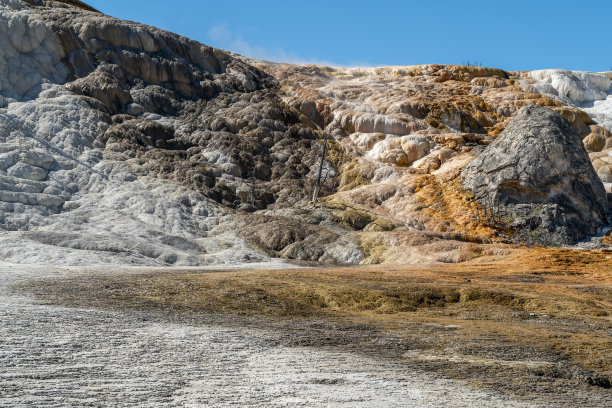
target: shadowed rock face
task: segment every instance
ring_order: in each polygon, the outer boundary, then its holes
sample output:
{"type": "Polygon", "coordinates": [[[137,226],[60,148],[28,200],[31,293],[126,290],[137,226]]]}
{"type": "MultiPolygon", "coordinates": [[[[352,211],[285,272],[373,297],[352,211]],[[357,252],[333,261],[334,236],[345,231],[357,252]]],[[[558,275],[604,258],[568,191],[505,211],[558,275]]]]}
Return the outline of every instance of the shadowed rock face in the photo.
{"type": "Polygon", "coordinates": [[[462,181],[465,188],[473,192],[476,200],[488,209],[498,221],[517,233],[514,237],[515,241],[549,245],[571,244],[597,232],[598,228],[607,224],[608,205],[605,191],[576,132],[561,115],[551,110],[535,105],[531,105],[522,108],[502,134],[462,170],[462,181]]]}

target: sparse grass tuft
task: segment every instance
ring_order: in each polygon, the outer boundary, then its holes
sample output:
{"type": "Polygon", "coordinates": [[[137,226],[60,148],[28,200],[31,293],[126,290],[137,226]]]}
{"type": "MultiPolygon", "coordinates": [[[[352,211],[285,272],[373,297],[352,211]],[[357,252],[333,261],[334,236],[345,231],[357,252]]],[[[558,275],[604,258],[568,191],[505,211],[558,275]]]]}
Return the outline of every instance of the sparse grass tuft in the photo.
{"type": "Polygon", "coordinates": [[[356,160],[354,160],[344,164],[340,169],[340,178],[339,191],[345,191],[352,190],[361,186],[365,185],[370,184],[370,179],[369,174],[363,174],[368,170],[361,168],[365,165],[356,160]]]}

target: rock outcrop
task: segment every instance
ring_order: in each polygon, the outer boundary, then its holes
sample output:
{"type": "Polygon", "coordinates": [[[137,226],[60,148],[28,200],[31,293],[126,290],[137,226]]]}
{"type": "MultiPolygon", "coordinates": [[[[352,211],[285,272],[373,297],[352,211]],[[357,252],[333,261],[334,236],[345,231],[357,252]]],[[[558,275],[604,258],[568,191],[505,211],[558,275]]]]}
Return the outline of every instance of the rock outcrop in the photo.
{"type": "MultiPolygon", "coordinates": [[[[8,0],[0,3],[0,68],[0,229],[5,231],[0,238],[0,260],[67,264],[94,263],[178,264],[231,264],[271,260],[263,251],[250,247],[237,233],[235,224],[244,214],[235,210],[255,211],[273,207],[288,207],[308,202],[322,144],[315,130],[303,123],[299,113],[285,104],[278,81],[268,74],[222,51],[159,29],[106,16],[77,1],[8,0]]],[[[325,195],[333,191],[335,180],[331,177],[321,189],[325,195]]],[[[323,251],[326,260],[337,259],[323,251]]]]}
{"type": "Polygon", "coordinates": [[[596,234],[598,229],[608,223],[608,205],[606,193],[575,130],[561,115],[551,110],[535,105],[530,105],[522,108],[502,134],[461,171],[463,186],[474,193],[475,199],[490,212],[492,220],[500,225],[515,241],[544,245],[564,245],[573,244],[590,235],[596,234]]]}
{"type": "Polygon", "coordinates": [[[561,70],[543,70],[531,72],[529,78],[521,80],[521,86],[524,90],[539,92],[547,95],[561,102],[571,108],[563,110],[564,117],[581,128],[580,136],[583,137],[583,143],[589,154],[594,166],[608,193],[612,194],[612,79],[612,72],[598,73],[561,70]]]}
{"type": "Polygon", "coordinates": [[[533,103],[559,111],[579,134],[606,188],[612,193],[612,130],[605,120],[610,110],[597,107],[606,94],[607,74],[593,74],[508,72],[494,68],[435,65],[376,68],[338,68],[269,63],[240,56],[152,27],[107,16],[77,0],[3,0],[0,7],[0,123],[0,261],[67,264],[105,264],[196,265],[277,262],[278,258],[324,263],[456,262],[489,253],[483,243],[495,240],[495,230],[485,223],[456,186],[462,168],[502,132],[521,106],[533,103]],[[320,199],[315,209],[310,202],[323,145],[322,127],[329,134],[320,199]],[[563,97],[565,80],[548,80],[552,76],[574,75],[571,84],[585,89],[563,97]],[[572,101],[572,97],[595,104],[596,114],[572,101]]]}

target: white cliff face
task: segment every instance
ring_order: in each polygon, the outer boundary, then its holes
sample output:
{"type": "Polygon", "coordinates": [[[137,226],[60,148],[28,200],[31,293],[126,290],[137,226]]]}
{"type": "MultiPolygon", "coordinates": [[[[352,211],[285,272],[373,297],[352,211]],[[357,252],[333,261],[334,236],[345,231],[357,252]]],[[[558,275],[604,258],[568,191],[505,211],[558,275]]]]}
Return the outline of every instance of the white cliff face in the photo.
{"type": "Polygon", "coordinates": [[[531,88],[538,93],[551,94],[563,98],[568,98],[577,105],[598,100],[605,99],[611,86],[612,82],[606,75],[599,73],[580,71],[572,71],[557,69],[549,69],[545,70],[531,71],[531,77],[537,81],[531,88]]]}
{"type": "Polygon", "coordinates": [[[529,74],[533,80],[523,84],[523,88],[531,91],[554,96],[571,106],[572,105],[579,107],[589,114],[600,126],[612,131],[612,81],[608,75],[601,73],[555,69],[533,71],[529,74]]]}
{"type": "MultiPolygon", "coordinates": [[[[426,231],[448,232],[451,226],[422,213],[423,200],[415,198],[411,185],[428,173],[449,180],[472,156],[470,151],[482,148],[500,132],[519,106],[531,103],[557,103],[551,99],[521,91],[514,83],[526,75],[485,68],[434,65],[369,69],[337,69],[278,66],[266,68],[272,76],[227,53],[157,29],[54,2],[25,2],[9,0],[0,3],[0,188],[0,260],[17,263],[190,265],[268,262],[275,257],[313,261],[354,263],[363,258],[353,230],[340,225],[327,209],[313,216],[301,204],[309,201],[318,169],[320,140],[300,114],[325,128],[345,150],[325,163],[325,196],[342,190],[348,202],[381,206],[382,212],[426,231]],[[278,83],[284,80],[295,85],[295,101],[287,100],[278,83]],[[245,225],[262,234],[258,242],[239,234],[245,225]]],[[[542,71],[525,82],[533,91],[549,93],[556,98],[600,113],[611,82],[601,74],[542,71]]],[[[599,127],[585,138],[585,145],[605,151],[610,135],[599,127]]],[[[612,180],[612,169],[605,157],[592,157],[602,180],[612,180]]]]}
{"type": "MultiPolygon", "coordinates": [[[[263,262],[281,264],[278,255],[248,246],[236,225],[252,212],[280,202],[287,206],[312,194],[304,182],[318,157],[311,146],[317,135],[282,104],[279,85],[273,78],[223,52],[161,30],[55,2],[25,2],[11,0],[0,3],[0,49],[0,229],[0,262],[75,265],[112,264],[173,265],[238,265],[263,262]]],[[[347,251],[334,251],[334,241],[342,238],[342,234],[331,232],[318,242],[292,243],[297,255],[343,262],[347,251]],[[300,245],[317,249],[311,255],[299,250],[300,245]]],[[[362,254],[350,244],[350,254],[362,254]]]]}
{"type": "Polygon", "coordinates": [[[187,188],[165,181],[135,173],[128,162],[104,159],[101,152],[93,147],[94,138],[108,127],[106,116],[58,84],[45,89],[35,100],[11,104],[0,112],[0,221],[8,230],[0,237],[0,260],[16,263],[67,264],[79,265],[102,264],[195,265],[202,264],[236,264],[265,261],[270,259],[253,251],[233,233],[230,226],[224,226],[229,219],[216,203],[187,188]]]}
{"type": "Polygon", "coordinates": [[[612,132],[612,95],[609,94],[603,99],[593,101],[592,106],[583,106],[582,109],[588,113],[599,124],[603,127],[612,132]]]}
{"type": "Polygon", "coordinates": [[[63,83],[69,73],[67,68],[62,64],[63,50],[57,38],[47,27],[40,17],[30,12],[23,2],[16,0],[5,0],[0,3],[0,107],[5,106],[8,102],[34,98],[41,91],[42,83],[63,83]]]}
{"type": "MultiPolygon", "coordinates": [[[[94,141],[109,128],[110,116],[92,106],[91,100],[76,95],[63,85],[70,71],[60,60],[66,53],[56,36],[40,17],[22,2],[15,0],[5,0],[0,3],[0,224],[4,230],[0,236],[0,260],[5,262],[74,265],[111,264],[180,265],[221,264],[234,265],[271,259],[249,248],[232,229],[231,220],[217,203],[186,187],[144,174],[120,157],[105,157],[102,150],[94,148],[94,141]]],[[[155,44],[148,33],[141,29],[138,36],[127,36],[139,42],[133,45],[154,51],[155,44]]],[[[84,31],[102,32],[115,42],[123,37],[108,25],[94,29],[85,25],[84,31]]]]}

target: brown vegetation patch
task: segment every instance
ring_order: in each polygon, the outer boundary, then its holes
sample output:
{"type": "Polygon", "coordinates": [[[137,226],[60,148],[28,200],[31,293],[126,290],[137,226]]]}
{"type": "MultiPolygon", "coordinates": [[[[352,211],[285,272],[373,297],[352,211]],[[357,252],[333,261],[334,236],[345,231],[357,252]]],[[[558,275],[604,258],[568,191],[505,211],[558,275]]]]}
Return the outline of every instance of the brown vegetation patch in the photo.
{"type": "Polygon", "coordinates": [[[414,181],[415,195],[423,205],[423,213],[447,225],[450,230],[461,231],[473,236],[478,236],[491,238],[497,234],[492,227],[501,228],[482,206],[477,203],[462,189],[459,178],[445,182],[434,175],[424,175],[414,181]]]}
{"type": "MultiPolygon", "coordinates": [[[[588,251],[553,249],[516,249],[504,256],[482,257],[476,261],[450,265],[414,266],[388,266],[324,269],[274,270],[250,270],[201,273],[147,273],[134,275],[96,276],[59,280],[50,285],[48,281],[24,284],[27,289],[52,302],[73,306],[122,308],[210,314],[219,313],[276,318],[340,319],[392,331],[398,335],[418,341],[422,351],[446,354],[460,348],[476,355],[481,352],[476,343],[491,347],[497,342],[570,360],[577,367],[605,378],[612,376],[612,341],[609,334],[612,327],[612,251],[588,251]],[[452,335],[432,334],[432,325],[436,327],[453,327],[452,335]]],[[[511,358],[530,358],[518,355],[511,358]]]]}

